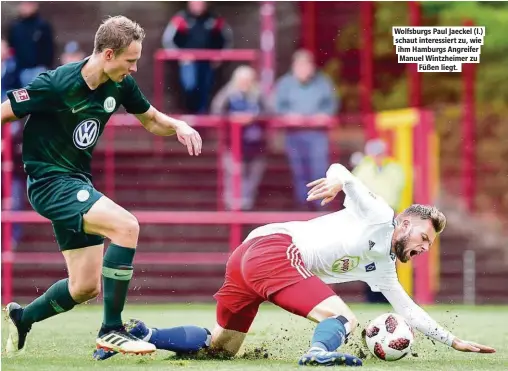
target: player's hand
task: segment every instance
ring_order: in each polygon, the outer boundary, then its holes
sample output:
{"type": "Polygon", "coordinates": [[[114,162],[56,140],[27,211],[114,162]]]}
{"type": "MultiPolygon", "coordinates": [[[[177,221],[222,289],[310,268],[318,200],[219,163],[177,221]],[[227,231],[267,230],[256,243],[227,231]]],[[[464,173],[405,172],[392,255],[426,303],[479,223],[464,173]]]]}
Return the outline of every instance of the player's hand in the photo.
{"type": "Polygon", "coordinates": [[[320,199],[322,200],[321,205],[323,206],[332,201],[336,196],[342,189],[342,183],[333,179],[327,178],[322,178],[307,184],[307,187],[312,187],[308,192],[307,201],[312,201],[320,199]]]}
{"type": "Polygon", "coordinates": [[[455,338],[452,344],[452,347],[456,350],[464,352],[490,353],[495,353],[496,351],[495,349],[490,347],[472,342],[466,341],[456,338],[455,338]]]}
{"type": "Polygon", "coordinates": [[[193,156],[194,155],[198,156],[201,152],[202,146],[202,140],[198,132],[186,123],[182,121],[182,124],[177,126],[176,131],[178,141],[187,147],[189,155],[193,156]]]}

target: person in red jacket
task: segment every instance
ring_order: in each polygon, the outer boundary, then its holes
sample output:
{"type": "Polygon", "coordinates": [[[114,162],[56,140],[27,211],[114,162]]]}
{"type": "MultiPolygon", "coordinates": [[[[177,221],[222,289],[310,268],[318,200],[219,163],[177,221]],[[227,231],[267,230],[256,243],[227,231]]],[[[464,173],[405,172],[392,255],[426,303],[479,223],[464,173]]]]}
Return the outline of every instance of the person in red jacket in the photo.
{"type": "MultiPolygon", "coordinates": [[[[222,17],[216,15],[209,10],[207,2],[203,1],[189,1],[186,9],[179,12],[171,19],[163,35],[162,44],[165,49],[226,49],[231,48],[232,44],[231,30],[222,17]]],[[[191,113],[207,113],[214,79],[214,70],[210,60],[198,61],[188,56],[180,61],[180,81],[184,91],[186,108],[191,113]]]]}

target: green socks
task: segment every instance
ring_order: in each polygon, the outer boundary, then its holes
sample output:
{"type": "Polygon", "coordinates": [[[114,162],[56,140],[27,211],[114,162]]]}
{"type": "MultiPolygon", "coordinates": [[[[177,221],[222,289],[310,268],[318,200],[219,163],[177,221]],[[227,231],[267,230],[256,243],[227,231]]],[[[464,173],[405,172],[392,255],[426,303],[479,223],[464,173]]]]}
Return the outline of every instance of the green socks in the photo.
{"type": "Polygon", "coordinates": [[[68,284],[68,279],[62,279],[54,284],[42,295],[36,299],[26,307],[25,306],[21,320],[21,325],[28,327],[32,325],[33,323],[41,321],[58,314],[71,310],[77,304],[70,295],[68,284]]]}
{"type": "MultiPolygon", "coordinates": [[[[104,325],[108,327],[118,327],[122,326],[121,314],[123,310],[128,290],[129,284],[133,274],[133,269],[132,264],[135,253],[135,249],[122,247],[111,243],[104,257],[102,274],[103,278],[104,318],[104,325]]],[[[57,282],[49,288],[46,292],[24,308],[21,320],[23,326],[28,327],[35,323],[56,315],[70,310],[77,304],[71,296],[68,285],[68,279],[64,279],[57,282]]]]}
{"type": "Polygon", "coordinates": [[[132,264],[136,249],[122,247],[115,244],[111,243],[108,248],[104,257],[102,274],[103,278],[104,317],[103,325],[109,328],[119,327],[122,326],[122,321],[121,314],[123,310],[128,290],[129,284],[133,274],[133,269],[132,264]]]}

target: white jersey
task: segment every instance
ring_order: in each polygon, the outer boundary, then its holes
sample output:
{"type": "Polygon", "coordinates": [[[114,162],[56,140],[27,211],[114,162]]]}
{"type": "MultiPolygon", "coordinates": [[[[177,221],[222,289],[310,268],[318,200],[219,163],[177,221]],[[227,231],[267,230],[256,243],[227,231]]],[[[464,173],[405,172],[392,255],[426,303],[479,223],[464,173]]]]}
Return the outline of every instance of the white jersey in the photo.
{"type": "Polygon", "coordinates": [[[343,210],[306,221],[296,221],[270,224],[257,228],[250,233],[246,240],[261,236],[277,233],[282,233],[291,236],[294,244],[299,250],[305,267],[328,284],[361,280],[367,283],[373,291],[381,291],[397,312],[407,318],[411,325],[436,340],[451,345],[454,336],[442,328],[414,303],[399,283],[396,271],[396,257],[391,251],[392,239],[395,228],[394,212],[385,201],[371,192],[342,165],[333,164],[327,173],[327,177],[334,177],[341,180],[346,197],[343,210]]]}

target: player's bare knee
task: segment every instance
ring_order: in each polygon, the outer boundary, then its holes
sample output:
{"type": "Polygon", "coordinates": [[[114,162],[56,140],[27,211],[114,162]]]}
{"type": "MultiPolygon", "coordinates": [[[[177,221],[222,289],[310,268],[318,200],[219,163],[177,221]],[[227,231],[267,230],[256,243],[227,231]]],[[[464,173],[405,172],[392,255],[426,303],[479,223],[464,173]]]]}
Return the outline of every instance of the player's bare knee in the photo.
{"type": "Polygon", "coordinates": [[[347,306],[339,296],[331,296],[315,306],[309,314],[308,318],[317,322],[321,322],[329,318],[341,316],[345,317],[351,325],[351,332],[358,326],[358,321],[356,317],[349,307],[347,306]]]}
{"type": "Polygon", "coordinates": [[[335,314],[331,317],[336,317],[341,316],[345,317],[350,325],[350,329],[351,333],[355,331],[355,330],[358,326],[358,320],[356,316],[350,311],[347,311],[344,313],[335,314]]]}
{"type": "Polygon", "coordinates": [[[100,294],[101,286],[100,282],[93,282],[70,282],[70,290],[71,295],[76,302],[81,303],[85,302],[96,297],[100,294]]]}
{"type": "Polygon", "coordinates": [[[119,217],[114,229],[112,235],[108,237],[115,243],[122,246],[135,248],[137,243],[140,231],[140,227],[137,218],[133,215],[129,213],[125,213],[122,217],[119,217]]]}
{"type": "Polygon", "coordinates": [[[134,238],[137,240],[138,237],[140,232],[140,227],[139,223],[137,219],[134,215],[129,213],[129,216],[125,219],[123,229],[124,234],[130,238],[134,238]]]}
{"type": "Polygon", "coordinates": [[[209,348],[209,353],[213,356],[228,357],[232,357],[236,356],[240,349],[247,334],[236,331],[225,329],[218,325],[217,324],[212,333],[212,339],[211,344],[209,348]]]}
{"type": "Polygon", "coordinates": [[[328,309],[324,309],[320,311],[319,310],[317,318],[318,322],[321,322],[329,318],[335,318],[339,316],[342,316],[346,318],[351,325],[351,329],[352,331],[357,327],[358,323],[358,321],[356,317],[352,312],[346,313],[341,312],[328,309]]]}

